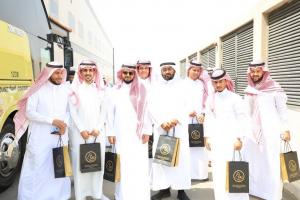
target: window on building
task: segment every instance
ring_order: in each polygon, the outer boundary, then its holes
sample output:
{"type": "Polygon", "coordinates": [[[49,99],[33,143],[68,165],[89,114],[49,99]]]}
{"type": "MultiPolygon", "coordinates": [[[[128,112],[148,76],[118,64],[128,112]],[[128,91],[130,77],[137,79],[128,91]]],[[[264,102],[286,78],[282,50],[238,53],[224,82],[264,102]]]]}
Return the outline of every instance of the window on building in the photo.
{"type": "Polygon", "coordinates": [[[248,65],[253,59],[253,23],[251,22],[244,26],[222,38],[222,68],[224,68],[233,80],[235,85],[236,92],[243,96],[244,90],[247,85],[247,79],[246,77],[248,65]]]}

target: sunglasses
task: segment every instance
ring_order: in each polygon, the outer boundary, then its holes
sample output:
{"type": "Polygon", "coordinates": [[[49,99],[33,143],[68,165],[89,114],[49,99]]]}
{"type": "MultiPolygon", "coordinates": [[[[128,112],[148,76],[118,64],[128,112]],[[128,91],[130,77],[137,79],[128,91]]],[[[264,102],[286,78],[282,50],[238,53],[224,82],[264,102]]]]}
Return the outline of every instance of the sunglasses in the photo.
{"type": "Polygon", "coordinates": [[[80,70],[83,72],[95,72],[97,70],[94,68],[84,68],[80,70]]]}
{"type": "Polygon", "coordinates": [[[122,71],[123,75],[129,75],[131,76],[135,73],[133,72],[123,71],[123,73],[122,71]]]}

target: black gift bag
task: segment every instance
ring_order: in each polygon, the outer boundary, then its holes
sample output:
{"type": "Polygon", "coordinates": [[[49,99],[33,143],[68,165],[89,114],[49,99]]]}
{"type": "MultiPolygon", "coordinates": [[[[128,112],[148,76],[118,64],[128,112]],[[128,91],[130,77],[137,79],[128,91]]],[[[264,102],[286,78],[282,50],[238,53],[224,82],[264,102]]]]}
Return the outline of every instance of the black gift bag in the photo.
{"type": "Polygon", "coordinates": [[[300,180],[300,175],[298,159],[296,151],[292,151],[290,146],[288,142],[285,142],[284,145],[284,153],[281,153],[280,156],[281,175],[283,181],[286,182],[293,182],[299,180],[300,180]]]}
{"type": "Polygon", "coordinates": [[[80,170],[82,173],[86,173],[91,172],[101,171],[101,147],[100,143],[96,143],[96,137],[94,143],[90,143],[80,144],[80,170]]]}
{"type": "Polygon", "coordinates": [[[229,161],[227,162],[226,171],[226,191],[230,193],[249,193],[249,166],[248,162],[242,161],[240,151],[239,153],[240,161],[235,161],[235,150],[234,153],[233,161],[229,161]]]}
{"type": "Polygon", "coordinates": [[[160,135],[159,138],[153,162],[171,167],[174,167],[178,165],[179,157],[180,143],[180,139],[175,137],[174,138],[175,132],[175,128],[173,128],[173,136],[166,135],[160,135]]]}
{"type": "Polygon", "coordinates": [[[105,164],[104,175],[104,179],[109,181],[112,182],[119,182],[120,180],[120,155],[115,152],[115,150],[114,145],[111,147],[112,151],[107,151],[105,154],[105,164]]]}
{"type": "Polygon", "coordinates": [[[192,147],[204,147],[204,135],[203,124],[194,124],[192,118],[192,123],[190,124],[188,124],[189,142],[189,146],[192,147]]]}
{"type": "Polygon", "coordinates": [[[55,178],[60,178],[70,176],[72,176],[72,170],[71,163],[69,155],[68,146],[63,146],[61,136],[59,136],[59,142],[58,140],[59,146],[60,147],[54,148],[52,149],[53,159],[54,168],[54,172],[55,178]]]}

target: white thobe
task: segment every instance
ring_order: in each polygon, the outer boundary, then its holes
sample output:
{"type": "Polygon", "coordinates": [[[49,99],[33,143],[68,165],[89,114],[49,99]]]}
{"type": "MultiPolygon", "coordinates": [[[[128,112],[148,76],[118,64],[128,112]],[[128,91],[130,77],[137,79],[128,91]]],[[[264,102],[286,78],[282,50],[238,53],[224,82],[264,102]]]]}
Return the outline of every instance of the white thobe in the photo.
{"type": "MultiPolygon", "coordinates": [[[[70,102],[70,107],[71,117],[73,121],[72,135],[70,135],[71,147],[71,154],[74,178],[75,196],[77,200],[85,199],[86,196],[90,196],[98,199],[102,198],[102,191],[104,168],[105,146],[104,119],[103,109],[104,95],[104,91],[98,91],[95,84],[86,84],[85,82],[79,86],[77,92],[79,99],[79,107],[70,102]],[[87,131],[91,131],[94,129],[99,130],[101,134],[97,137],[96,142],[100,142],[101,162],[101,171],[85,173],[81,173],[80,168],[80,144],[84,144],[85,142],[80,133],[85,130],[87,131]]],[[[86,141],[86,143],[93,143],[96,137],[90,136],[86,141]]]]}
{"type": "MultiPolygon", "coordinates": [[[[109,129],[107,136],[116,136],[116,151],[120,156],[120,182],[116,184],[115,200],[150,200],[150,194],[149,177],[148,168],[148,147],[147,143],[143,145],[141,140],[136,133],[138,121],[136,112],[131,101],[129,93],[130,91],[130,84],[123,83],[120,89],[116,89],[112,92],[110,107],[108,114],[108,125],[109,129]]],[[[149,120],[144,126],[142,134],[151,134],[151,123],[149,120]]]]}
{"type": "MultiPolygon", "coordinates": [[[[151,93],[152,85],[150,79],[151,78],[146,78],[148,79],[139,79],[140,82],[144,85],[148,95],[149,94],[151,93]]],[[[149,158],[149,176],[151,176],[151,171],[153,160],[153,158],[149,158]]],[[[153,129],[152,127],[151,133],[153,134],[153,129]]],[[[150,123],[153,125],[153,122],[150,123]]],[[[150,120],[152,121],[151,118],[150,120]]]]}
{"type": "Polygon", "coordinates": [[[212,110],[212,97],[211,95],[207,101],[206,108],[205,131],[207,137],[209,138],[211,146],[212,171],[213,175],[214,193],[216,200],[248,200],[249,197],[248,193],[230,193],[226,192],[225,188],[226,178],[226,162],[232,160],[234,149],[234,143],[237,138],[243,138],[249,129],[247,123],[248,122],[247,117],[246,110],[242,100],[240,96],[226,89],[221,92],[216,92],[214,97],[215,101],[215,108],[213,113],[212,110]]]}
{"type": "MultiPolygon", "coordinates": [[[[59,136],[51,134],[55,127],[52,124],[54,119],[64,120],[67,124],[69,119],[68,105],[69,85],[67,82],[60,85],[55,85],[50,82],[48,82],[31,96],[28,99],[26,107],[26,116],[30,121],[29,125],[27,142],[19,184],[18,195],[18,200],[65,200],[70,198],[71,194],[71,185],[69,177],[61,178],[55,178],[54,173],[53,158],[52,149],[57,147],[59,138],[59,136]]],[[[65,133],[62,137],[63,145],[68,145],[68,134],[67,129],[65,133]]]]}
{"type": "MultiPolygon", "coordinates": [[[[284,130],[288,130],[287,125],[287,111],[286,102],[287,98],[285,94],[281,92],[271,92],[269,93],[257,91],[256,90],[260,116],[262,124],[262,139],[259,145],[255,142],[254,137],[249,137],[245,143],[245,157],[249,162],[250,177],[249,181],[250,187],[250,194],[269,200],[280,200],[282,197],[282,183],[280,175],[280,148],[281,142],[280,135],[284,130]]],[[[249,111],[250,113],[251,100],[252,96],[245,96],[246,105],[249,105],[249,111]]],[[[252,123],[255,123],[255,119],[253,119],[252,123]]]]}
{"type": "MultiPolygon", "coordinates": [[[[180,138],[180,144],[179,161],[178,166],[174,167],[170,167],[155,163],[152,164],[152,190],[158,190],[165,189],[170,187],[175,190],[182,190],[191,188],[190,157],[188,135],[187,122],[187,118],[188,112],[187,112],[185,96],[183,92],[183,83],[179,80],[173,79],[169,81],[164,81],[160,84],[159,84],[152,90],[149,102],[149,111],[154,121],[154,132],[153,155],[155,155],[155,151],[157,146],[158,140],[160,135],[165,135],[166,133],[161,127],[162,123],[175,119],[177,119],[179,122],[175,128],[175,137],[180,138]]],[[[169,131],[171,135],[173,132],[173,128],[169,131]]]]}
{"type": "MultiPolygon", "coordinates": [[[[201,113],[204,113],[203,107],[202,102],[203,104],[203,97],[204,89],[203,82],[198,79],[197,80],[193,80],[189,78],[188,77],[185,81],[185,91],[187,96],[188,114],[194,112],[196,112],[198,117],[201,113]]],[[[206,179],[208,178],[208,157],[207,152],[205,147],[190,147],[191,163],[191,178],[199,180],[206,179]]],[[[197,121],[196,117],[192,118],[193,117],[188,117],[188,124],[197,123],[197,121]]]]}

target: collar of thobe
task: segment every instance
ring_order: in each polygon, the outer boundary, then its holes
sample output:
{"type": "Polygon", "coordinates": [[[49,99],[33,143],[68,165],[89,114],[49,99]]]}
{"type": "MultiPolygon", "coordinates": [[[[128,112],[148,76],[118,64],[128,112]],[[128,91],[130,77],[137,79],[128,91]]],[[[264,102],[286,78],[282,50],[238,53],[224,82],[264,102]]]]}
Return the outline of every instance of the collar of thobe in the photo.
{"type": "Polygon", "coordinates": [[[175,77],[171,80],[167,80],[163,79],[162,83],[165,84],[172,84],[176,82],[175,77]]]}
{"type": "Polygon", "coordinates": [[[226,96],[229,92],[227,88],[226,88],[221,92],[216,92],[217,95],[221,97],[226,96]]]}
{"type": "Polygon", "coordinates": [[[63,83],[59,84],[61,85],[56,85],[49,81],[46,83],[47,87],[49,87],[55,89],[61,86],[63,83]]]}
{"type": "Polygon", "coordinates": [[[123,89],[130,90],[131,86],[132,83],[126,84],[128,83],[123,82],[125,83],[123,83],[121,88],[123,89]]]}
{"type": "Polygon", "coordinates": [[[193,83],[197,83],[202,82],[198,79],[194,80],[188,77],[188,81],[192,82],[193,83]]]}
{"type": "Polygon", "coordinates": [[[96,84],[94,83],[89,84],[85,82],[84,82],[81,84],[85,87],[96,87],[96,84]]]}
{"type": "Polygon", "coordinates": [[[248,85],[245,90],[245,93],[248,94],[257,95],[262,93],[262,91],[260,91],[255,88],[248,85]]]}
{"type": "Polygon", "coordinates": [[[150,83],[150,78],[148,77],[149,78],[143,79],[139,78],[139,81],[143,83],[148,83],[146,84],[150,83]]]}

